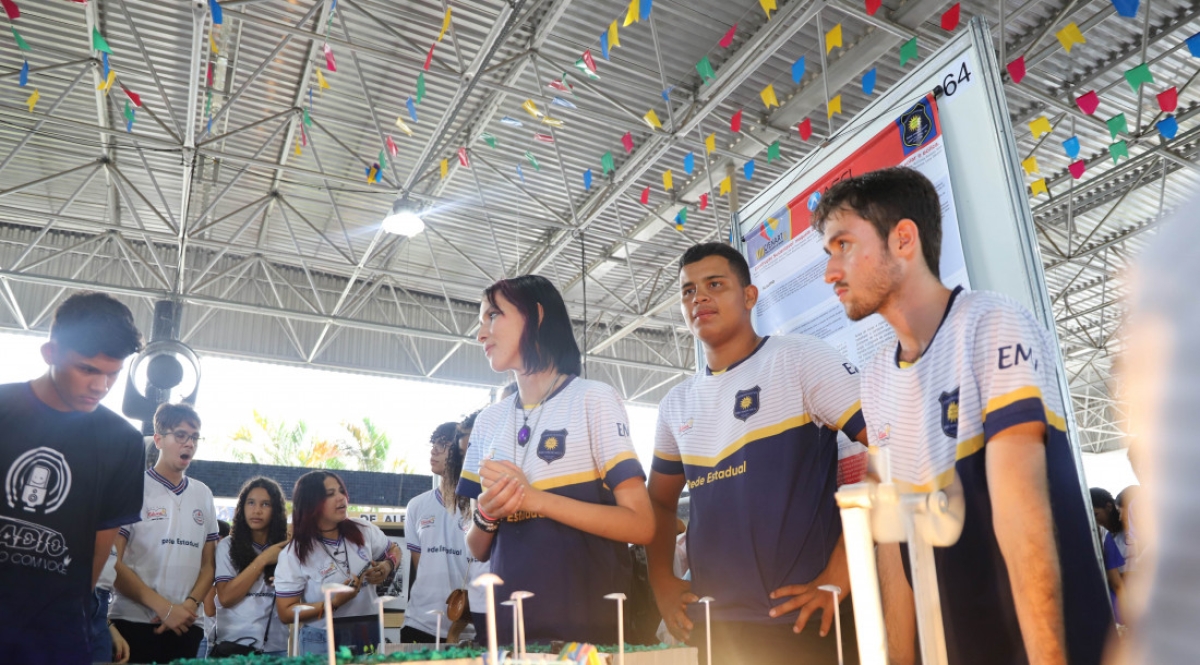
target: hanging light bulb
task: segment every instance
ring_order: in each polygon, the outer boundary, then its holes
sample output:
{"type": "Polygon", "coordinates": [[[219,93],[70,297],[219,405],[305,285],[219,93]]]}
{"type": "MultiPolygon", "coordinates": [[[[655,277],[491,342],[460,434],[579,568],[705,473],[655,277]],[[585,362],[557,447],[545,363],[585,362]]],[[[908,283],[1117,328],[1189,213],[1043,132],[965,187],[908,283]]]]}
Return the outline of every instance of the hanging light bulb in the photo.
{"type": "Polygon", "coordinates": [[[425,225],[415,206],[404,198],[394,204],[391,213],[383,220],[382,225],[383,230],[394,234],[412,237],[424,231],[425,225]]]}

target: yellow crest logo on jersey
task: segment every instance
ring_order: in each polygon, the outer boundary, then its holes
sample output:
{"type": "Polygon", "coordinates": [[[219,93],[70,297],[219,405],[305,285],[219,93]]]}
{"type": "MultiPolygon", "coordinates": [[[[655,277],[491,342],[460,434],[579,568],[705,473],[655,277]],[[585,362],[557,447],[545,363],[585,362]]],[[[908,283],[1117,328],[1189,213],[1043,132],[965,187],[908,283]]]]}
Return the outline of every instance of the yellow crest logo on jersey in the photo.
{"type": "Polygon", "coordinates": [[[735,398],[734,416],[740,420],[745,421],[759,411],[760,407],[760,398],[761,388],[757,386],[747,390],[738,391],[735,398]]]}
{"type": "Polygon", "coordinates": [[[941,421],[943,432],[949,437],[953,439],[957,439],[959,414],[959,389],[955,388],[953,391],[943,392],[939,398],[939,402],[941,407],[941,421]]]}
{"type": "Polygon", "coordinates": [[[568,432],[564,429],[559,430],[547,430],[542,433],[537,449],[537,457],[548,463],[564,458],[565,453],[565,446],[568,432]]]}

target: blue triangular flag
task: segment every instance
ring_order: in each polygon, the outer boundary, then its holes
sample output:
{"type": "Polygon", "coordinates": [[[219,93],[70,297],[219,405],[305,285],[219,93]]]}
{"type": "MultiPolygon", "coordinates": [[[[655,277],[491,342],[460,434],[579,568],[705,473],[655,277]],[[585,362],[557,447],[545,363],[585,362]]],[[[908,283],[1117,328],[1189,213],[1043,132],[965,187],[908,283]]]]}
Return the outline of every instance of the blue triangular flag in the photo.
{"type": "Polygon", "coordinates": [[[873,94],[876,82],[876,68],[873,68],[865,73],[862,80],[862,88],[864,93],[869,96],[873,94]]]}
{"type": "Polygon", "coordinates": [[[102,52],[103,78],[107,79],[110,70],[109,63],[108,53],[102,52]]]}
{"type": "Polygon", "coordinates": [[[308,91],[309,102],[308,106],[311,111],[313,104],[313,90],[311,84],[310,85],[308,91]]]}
{"type": "Polygon", "coordinates": [[[1112,3],[1118,14],[1124,17],[1131,18],[1136,17],[1138,10],[1139,0],[1112,0],[1112,3]]]}
{"type": "Polygon", "coordinates": [[[1073,159],[1077,158],[1080,152],[1080,143],[1077,136],[1073,136],[1062,142],[1063,147],[1068,157],[1073,159]]]}
{"type": "Polygon", "coordinates": [[[408,111],[411,118],[414,123],[418,122],[415,104],[413,99],[411,96],[406,99],[406,106],[408,111]]]}
{"type": "Polygon", "coordinates": [[[805,57],[802,56],[792,65],[791,72],[793,83],[798,84],[804,76],[805,70],[805,57]]]}
{"type": "Polygon", "coordinates": [[[524,185],[525,180],[522,168],[520,164],[517,164],[516,169],[519,178],[524,185]]]}
{"type": "Polygon", "coordinates": [[[639,16],[640,20],[648,20],[652,11],[652,0],[640,0],[639,6],[640,12],[639,16]]]}
{"type": "Polygon", "coordinates": [[[551,101],[550,104],[559,106],[570,109],[576,109],[577,107],[574,103],[559,96],[555,96],[551,101]]]}
{"type": "Polygon", "coordinates": [[[1168,140],[1174,139],[1178,130],[1178,123],[1176,117],[1171,115],[1156,123],[1156,127],[1161,135],[1168,140]]]}
{"type": "Polygon", "coordinates": [[[745,163],[744,168],[744,175],[747,180],[751,180],[753,176],[755,169],[755,160],[750,160],[745,163]]]}
{"type": "Polygon", "coordinates": [[[1198,33],[1188,38],[1186,42],[1188,49],[1192,56],[1196,57],[1200,57],[1200,31],[1198,33]]]}
{"type": "Polygon", "coordinates": [[[212,133],[213,117],[210,115],[207,121],[206,132],[206,133],[210,134],[212,133]]]}
{"type": "Polygon", "coordinates": [[[131,133],[134,122],[131,118],[130,120],[127,120],[127,133],[131,133]]]}
{"type": "Polygon", "coordinates": [[[220,5],[216,0],[209,0],[208,5],[209,3],[210,10],[212,17],[212,21],[214,25],[221,25],[223,22],[223,17],[220,5]]]}
{"type": "Polygon", "coordinates": [[[522,127],[523,123],[516,119],[509,116],[504,116],[500,119],[500,123],[515,127],[522,127]]]}
{"type": "Polygon", "coordinates": [[[662,91],[661,95],[665,102],[670,102],[670,94],[673,90],[675,86],[672,85],[662,91]]]}
{"type": "Polygon", "coordinates": [[[592,183],[592,173],[591,168],[583,172],[583,181],[585,190],[591,191],[590,190],[592,183]]]}
{"type": "Polygon", "coordinates": [[[331,16],[335,11],[336,13],[337,4],[337,0],[332,0],[330,7],[330,12],[331,16]]]}
{"type": "Polygon", "coordinates": [[[27,85],[28,81],[29,69],[29,64],[27,60],[25,60],[20,71],[19,78],[19,86],[23,87],[27,85]]]}
{"type": "Polygon", "coordinates": [[[685,173],[689,175],[693,174],[694,168],[694,153],[690,152],[685,156],[683,161],[684,169],[685,173]]]}
{"type": "Polygon", "coordinates": [[[609,44],[607,31],[601,33],[600,40],[601,51],[602,57],[606,60],[610,60],[609,49],[609,44]]]}

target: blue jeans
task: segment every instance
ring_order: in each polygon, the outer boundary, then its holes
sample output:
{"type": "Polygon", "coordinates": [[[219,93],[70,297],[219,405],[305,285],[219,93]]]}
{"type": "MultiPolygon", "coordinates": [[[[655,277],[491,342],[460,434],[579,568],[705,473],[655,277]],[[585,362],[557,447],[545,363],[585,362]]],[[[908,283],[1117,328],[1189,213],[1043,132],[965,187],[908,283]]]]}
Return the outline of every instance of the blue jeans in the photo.
{"type": "Polygon", "coordinates": [[[108,611],[111,600],[111,591],[97,588],[93,590],[93,599],[90,618],[91,622],[92,662],[103,663],[111,662],[113,655],[113,644],[111,635],[108,628],[108,611]]]}

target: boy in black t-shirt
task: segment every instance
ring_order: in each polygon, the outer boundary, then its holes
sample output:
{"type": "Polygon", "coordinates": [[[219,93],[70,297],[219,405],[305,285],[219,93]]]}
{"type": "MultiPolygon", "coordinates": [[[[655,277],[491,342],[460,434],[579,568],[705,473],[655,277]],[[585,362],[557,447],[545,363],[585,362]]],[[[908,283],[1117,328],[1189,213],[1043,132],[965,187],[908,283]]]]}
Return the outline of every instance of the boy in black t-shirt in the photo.
{"type": "Polygon", "coordinates": [[[48,373],[28,383],[0,385],[0,469],[5,485],[0,507],[0,651],[6,663],[71,665],[91,662],[89,606],[91,592],[109,554],[118,528],[139,520],[143,492],[141,436],[127,421],[98,403],[112,387],[127,357],[141,349],[141,339],[128,308],[108,295],[84,292],[66,299],[56,311],[48,342],[41,349],[48,373]]]}

